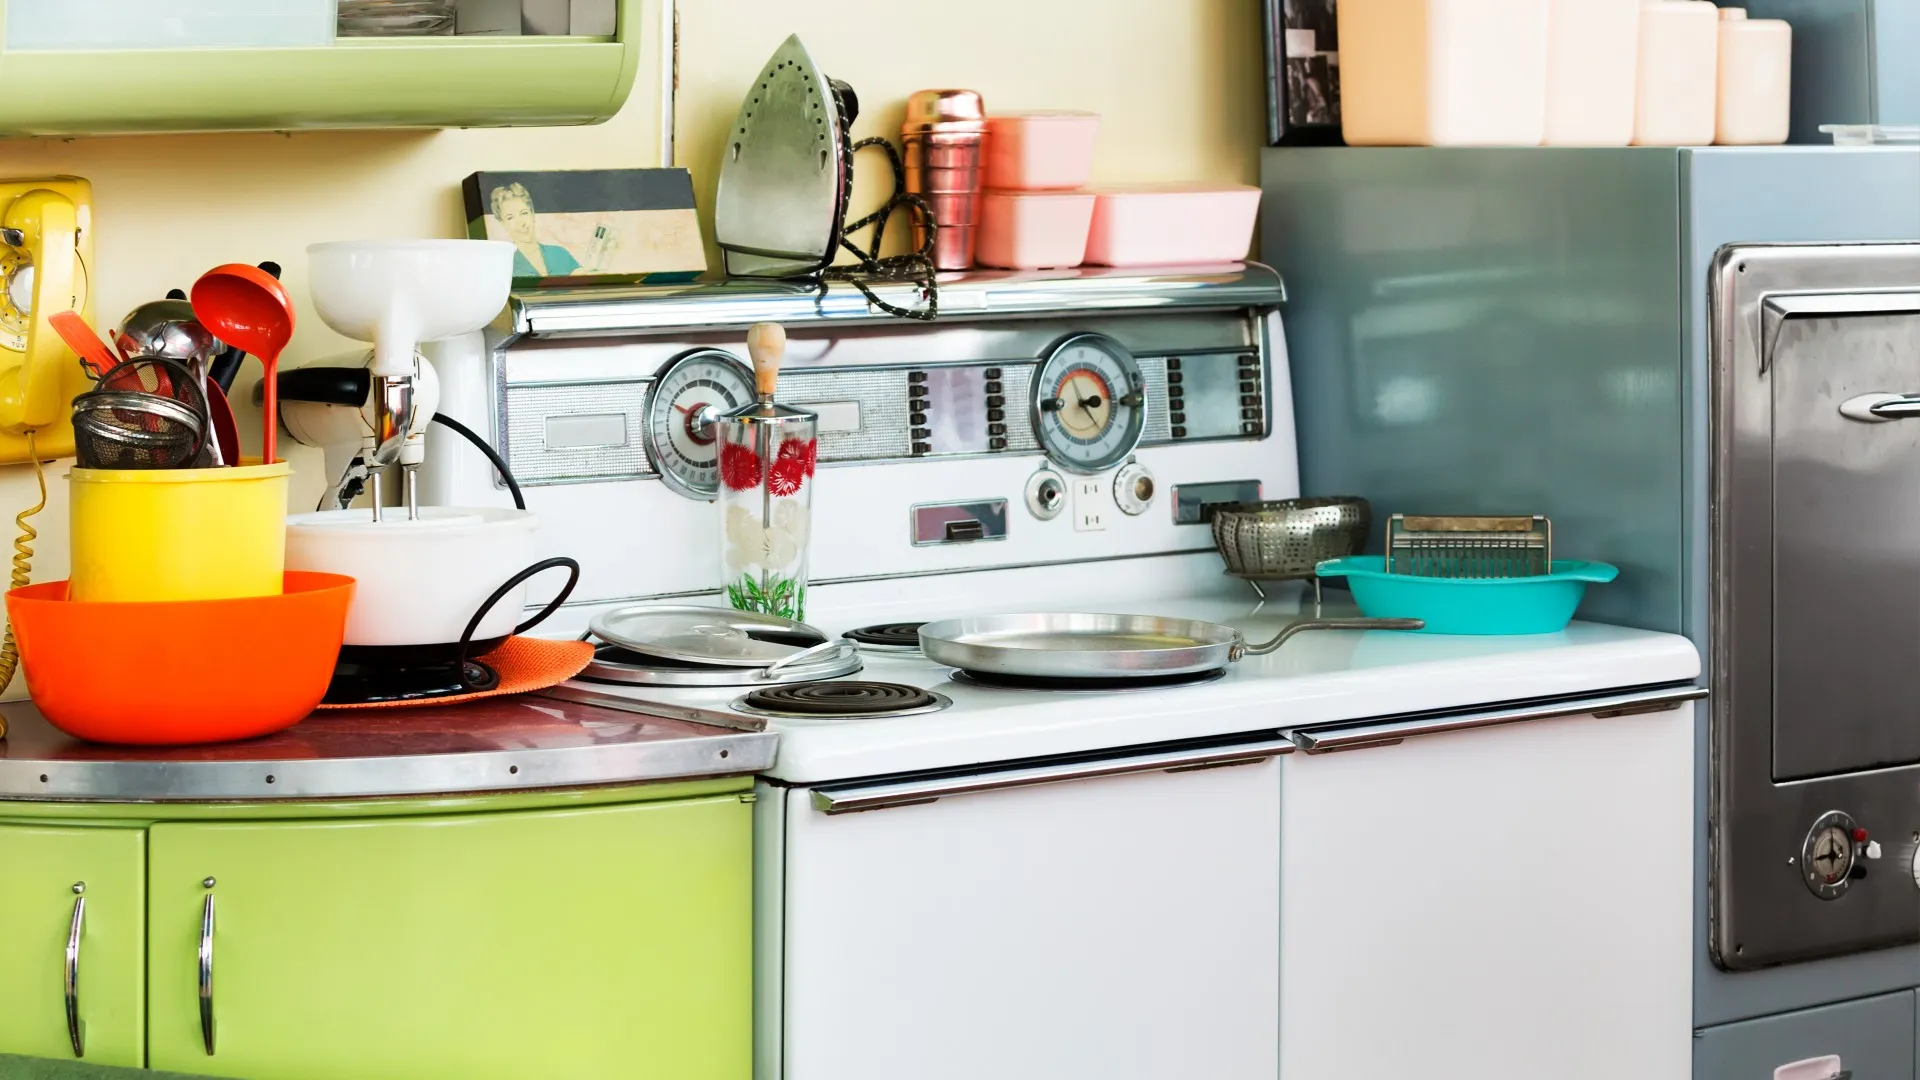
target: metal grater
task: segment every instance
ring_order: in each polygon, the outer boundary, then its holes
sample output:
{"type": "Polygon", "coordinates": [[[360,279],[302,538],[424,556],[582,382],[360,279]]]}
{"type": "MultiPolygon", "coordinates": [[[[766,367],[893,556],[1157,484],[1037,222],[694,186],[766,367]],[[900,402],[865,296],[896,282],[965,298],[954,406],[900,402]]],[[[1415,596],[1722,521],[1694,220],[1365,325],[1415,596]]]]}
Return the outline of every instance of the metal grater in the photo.
{"type": "Polygon", "coordinates": [[[1386,572],[1422,577],[1481,579],[1541,576],[1551,572],[1551,527],[1547,517],[1411,516],[1396,514],[1388,521],[1386,572]]]}

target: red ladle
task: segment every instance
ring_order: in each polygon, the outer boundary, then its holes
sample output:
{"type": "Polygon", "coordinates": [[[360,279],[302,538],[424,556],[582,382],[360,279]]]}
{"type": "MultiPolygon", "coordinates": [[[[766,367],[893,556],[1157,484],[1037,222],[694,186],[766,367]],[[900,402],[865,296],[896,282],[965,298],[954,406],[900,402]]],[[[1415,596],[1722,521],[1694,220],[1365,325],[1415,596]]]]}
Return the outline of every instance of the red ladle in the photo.
{"type": "Polygon", "coordinates": [[[276,460],[277,426],[277,361],[293,334],[295,318],[292,302],[284,286],[271,275],[251,265],[235,263],[219,266],[202,275],[192,287],[190,298],[195,317],[223,343],[258,358],[266,371],[263,387],[263,463],[270,464],[276,460]]]}

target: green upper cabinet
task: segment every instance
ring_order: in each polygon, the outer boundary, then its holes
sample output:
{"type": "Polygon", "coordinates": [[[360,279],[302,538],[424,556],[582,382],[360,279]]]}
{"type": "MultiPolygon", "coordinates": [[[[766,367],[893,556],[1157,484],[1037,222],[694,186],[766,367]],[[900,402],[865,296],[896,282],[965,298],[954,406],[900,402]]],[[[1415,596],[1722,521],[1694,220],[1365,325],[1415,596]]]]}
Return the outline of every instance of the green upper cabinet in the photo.
{"type": "Polygon", "coordinates": [[[262,1080],[482,1080],[532,1077],[748,1080],[751,1070],[751,809],[738,794],[719,797],[593,809],[361,821],[154,825],[149,834],[148,1064],[154,1069],[262,1080]],[[210,1004],[202,1024],[202,967],[210,1004]]]}
{"type": "Polygon", "coordinates": [[[614,38],[548,36],[342,38],[321,46],[38,51],[7,49],[0,17],[0,136],[71,136],[206,131],[294,130],[328,128],[544,126],[598,123],[616,114],[628,96],[638,67],[642,0],[619,0],[614,38]]]}
{"type": "Polygon", "coordinates": [[[56,827],[0,824],[0,1053],[73,1060],[78,1039],[81,1060],[95,1064],[137,1067],[144,1064],[143,980],[145,917],[144,830],[122,828],[56,827]],[[71,1026],[68,1005],[68,972],[73,975],[71,1026]]]}

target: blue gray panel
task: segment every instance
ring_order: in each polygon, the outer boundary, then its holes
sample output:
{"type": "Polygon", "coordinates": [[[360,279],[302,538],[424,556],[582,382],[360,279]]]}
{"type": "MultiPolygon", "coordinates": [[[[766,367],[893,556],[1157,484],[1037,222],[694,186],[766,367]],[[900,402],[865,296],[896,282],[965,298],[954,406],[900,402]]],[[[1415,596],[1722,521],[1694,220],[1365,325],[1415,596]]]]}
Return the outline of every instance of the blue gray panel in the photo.
{"type": "MultiPolygon", "coordinates": [[[[1729,243],[1920,239],[1920,151],[1759,149],[1481,150],[1281,148],[1264,152],[1263,257],[1286,274],[1291,295],[1287,311],[1304,493],[1366,495],[1381,516],[1398,510],[1545,512],[1554,518],[1559,550],[1621,564],[1622,581],[1592,592],[1582,617],[1684,632],[1706,650],[1706,278],[1713,252],[1729,243]]],[[[1695,982],[1696,1024],[1704,1026],[1920,985],[1920,949],[1906,947],[1734,976],[1715,969],[1706,955],[1704,886],[1699,892],[1695,982]]],[[[1700,711],[1698,881],[1706,881],[1707,710],[1700,711]]]]}
{"type": "Polygon", "coordinates": [[[1590,590],[1581,617],[1674,632],[1681,628],[1681,310],[1678,159],[1675,150],[1333,149],[1272,149],[1264,155],[1263,254],[1290,282],[1286,317],[1305,495],[1357,494],[1371,500],[1377,521],[1392,513],[1546,513],[1553,521],[1556,556],[1606,560],[1622,567],[1618,583],[1590,590]]]}
{"type": "Polygon", "coordinates": [[[1912,1080],[1916,1073],[1916,1027],[1914,994],[1894,994],[1721,1026],[1699,1032],[1695,1041],[1693,1080],[1770,1080],[1778,1066],[1835,1054],[1854,1080],[1912,1080]]]}
{"type": "Polygon", "coordinates": [[[1751,18],[1782,18],[1793,26],[1792,103],[1792,143],[1831,145],[1831,138],[1818,132],[1820,124],[1920,124],[1920,15],[1920,4],[1913,0],[1745,0],[1751,18]]]}

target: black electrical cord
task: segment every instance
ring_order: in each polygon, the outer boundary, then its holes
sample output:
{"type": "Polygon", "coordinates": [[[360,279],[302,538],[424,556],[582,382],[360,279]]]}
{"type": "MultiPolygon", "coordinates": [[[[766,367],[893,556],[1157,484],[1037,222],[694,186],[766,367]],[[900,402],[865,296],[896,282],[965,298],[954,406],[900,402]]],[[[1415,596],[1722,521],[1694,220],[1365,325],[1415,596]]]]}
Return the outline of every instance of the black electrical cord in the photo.
{"type": "Polygon", "coordinates": [[[441,414],[436,413],[433,417],[433,422],[443,425],[465,438],[487,458],[498,472],[511,494],[516,508],[526,510],[526,504],[520,488],[504,460],[491,445],[463,423],[441,414]]]}

